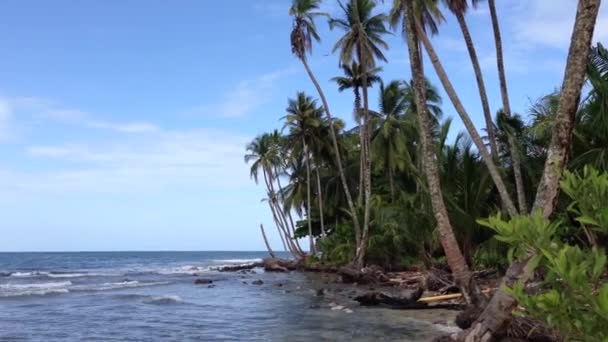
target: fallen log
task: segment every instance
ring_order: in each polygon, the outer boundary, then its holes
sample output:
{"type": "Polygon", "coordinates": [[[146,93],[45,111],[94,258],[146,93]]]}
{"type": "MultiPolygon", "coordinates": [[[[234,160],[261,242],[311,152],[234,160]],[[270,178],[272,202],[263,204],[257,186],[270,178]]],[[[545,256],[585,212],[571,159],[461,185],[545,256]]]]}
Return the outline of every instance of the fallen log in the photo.
{"type": "Polygon", "coordinates": [[[392,309],[405,310],[441,309],[456,310],[462,310],[464,306],[457,304],[446,304],[430,305],[426,302],[423,302],[419,300],[423,292],[423,288],[419,288],[406,297],[398,297],[390,296],[384,293],[378,292],[368,292],[354,298],[357,301],[363,306],[384,306],[392,309]]]}

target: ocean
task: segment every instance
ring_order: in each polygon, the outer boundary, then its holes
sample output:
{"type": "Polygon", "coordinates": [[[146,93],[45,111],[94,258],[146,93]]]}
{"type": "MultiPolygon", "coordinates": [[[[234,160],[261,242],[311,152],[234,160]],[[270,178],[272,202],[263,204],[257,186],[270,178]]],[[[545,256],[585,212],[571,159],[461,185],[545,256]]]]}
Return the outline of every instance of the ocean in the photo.
{"type": "MultiPolygon", "coordinates": [[[[224,265],[242,264],[261,260],[268,253],[258,252],[73,252],[67,253],[0,253],[0,341],[354,341],[428,341],[447,329],[419,317],[420,313],[360,307],[349,298],[348,290],[320,295],[319,290],[328,284],[323,275],[295,273],[265,273],[261,270],[250,273],[217,272],[214,268],[224,265]],[[212,284],[194,285],[196,278],[212,279],[212,284]],[[262,285],[251,284],[261,279],[262,285]]],[[[440,321],[442,314],[434,313],[440,321]]]]}

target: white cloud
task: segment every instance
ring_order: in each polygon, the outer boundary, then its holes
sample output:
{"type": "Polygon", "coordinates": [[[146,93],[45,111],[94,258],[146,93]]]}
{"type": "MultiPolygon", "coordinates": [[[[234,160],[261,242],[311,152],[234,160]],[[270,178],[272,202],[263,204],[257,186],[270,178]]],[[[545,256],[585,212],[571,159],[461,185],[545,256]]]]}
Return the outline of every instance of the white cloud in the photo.
{"type": "Polygon", "coordinates": [[[0,140],[6,139],[9,134],[9,125],[12,115],[10,104],[4,99],[0,97],[0,140]]]}
{"type": "Polygon", "coordinates": [[[228,118],[236,118],[245,116],[249,114],[257,108],[268,101],[276,87],[276,83],[283,78],[295,73],[300,69],[293,67],[281,69],[261,75],[253,79],[244,80],[240,82],[226,93],[223,100],[215,104],[198,106],[185,111],[190,114],[199,114],[215,116],[220,116],[228,118]]]}
{"type": "Polygon", "coordinates": [[[0,170],[0,193],[4,191],[16,191],[20,193],[58,192],[65,193],[81,192],[106,193],[143,192],[174,188],[182,186],[211,191],[236,189],[252,185],[243,159],[244,147],[249,138],[218,131],[200,130],[190,131],[159,131],[150,136],[128,135],[123,139],[117,140],[67,145],[31,146],[25,150],[35,163],[46,159],[62,161],[64,166],[60,169],[30,173],[0,170]]]}
{"type": "MultiPolygon", "coordinates": [[[[577,2],[572,0],[528,0],[519,4],[504,8],[509,14],[509,21],[517,40],[521,43],[536,47],[540,46],[563,49],[567,49],[570,43],[571,36],[577,7],[577,2]]],[[[596,41],[606,41],[608,38],[608,13],[605,6],[601,6],[600,13],[597,22],[594,39],[596,41]]]]}

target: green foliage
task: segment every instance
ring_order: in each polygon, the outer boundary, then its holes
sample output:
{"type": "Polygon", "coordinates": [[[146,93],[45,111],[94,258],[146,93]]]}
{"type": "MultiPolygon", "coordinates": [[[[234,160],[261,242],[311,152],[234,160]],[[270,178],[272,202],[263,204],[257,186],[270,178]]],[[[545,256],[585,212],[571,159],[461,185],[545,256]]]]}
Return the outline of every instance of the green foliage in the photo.
{"type": "MultiPolygon", "coordinates": [[[[547,273],[542,281],[541,291],[531,293],[520,283],[515,284],[509,291],[525,309],[525,314],[544,320],[549,326],[558,330],[565,339],[571,341],[608,341],[608,284],[603,284],[607,263],[607,257],[604,249],[569,244],[560,239],[558,232],[563,224],[561,221],[551,222],[538,212],[528,216],[520,216],[504,222],[498,215],[479,222],[496,231],[498,240],[506,242],[511,246],[509,254],[515,258],[529,260],[527,266],[532,269],[541,268],[547,273]]],[[[575,222],[582,224],[577,229],[583,229],[587,224],[601,233],[606,233],[605,217],[608,206],[606,199],[608,184],[608,175],[586,167],[582,176],[566,172],[561,188],[572,200],[569,210],[577,215],[575,222]]]]}

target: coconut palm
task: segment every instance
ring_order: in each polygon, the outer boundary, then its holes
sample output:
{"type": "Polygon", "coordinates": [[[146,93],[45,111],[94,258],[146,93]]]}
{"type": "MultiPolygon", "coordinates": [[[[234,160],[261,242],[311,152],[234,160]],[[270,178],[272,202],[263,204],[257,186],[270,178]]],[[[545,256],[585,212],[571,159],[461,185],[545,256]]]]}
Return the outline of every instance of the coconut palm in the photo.
{"type": "MultiPolygon", "coordinates": [[[[490,12],[493,29],[495,43],[497,67],[498,71],[501,95],[503,107],[503,111],[507,118],[511,117],[512,115],[506,79],[503,55],[502,40],[495,3],[495,0],[488,0],[488,4],[490,12]]],[[[511,138],[509,138],[508,144],[512,161],[518,202],[520,211],[523,214],[527,213],[528,209],[523,182],[521,159],[517,150],[517,142],[511,138]]]]}
{"type": "Polygon", "coordinates": [[[480,152],[487,168],[495,184],[504,206],[511,216],[517,215],[518,212],[508,192],[504,182],[496,165],[492,157],[488,151],[482,139],[465,109],[442,64],[435,50],[422,25],[420,18],[413,17],[417,35],[428,54],[436,73],[455,108],[477,148],[480,152]]]}
{"type": "Polygon", "coordinates": [[[360,229],[359,217],[355,214],[356,210],[344,171],[341,155],[334,125],[328,102],[322,89],[307,61],[307,55],[312,52],[312,46],[313,40],[319,42],[320,38],[317,31],[315,23],[315,18],[321,16],[327,16],[326,13],[319,12],[319,6],[322,0],[293,0],[289,13],[294,18],[292,31],[290,37],[292,53],[301,61],[308,75],[315,87],[322,102],[324,111],[330,126],[330,133],[336,160],[336,164],[350,212],[352,216],[354,228],[358,236],[360,229]]]}
{"type": "MultiPolygon", "coordinates": [[[[341,92],[348,89],[352,89],[354,94],[354,106],[353,115],[359,127],[360,141],[363,142],[365,138],[364,135],[364,130],[361,129],[362,125],[361,95],[360,91],[363,85],[363,67],[355,61],[350,64],[342,64],[344,76],[335,77],[331,79],[338,84],[338,90],[341,92]]],[[[367,86],[370,87],[375,83],[379,83],[382,79],[377,75],[383,69],[377,66],[366,71],[365,77],[367,81],[367,86]]],[[[359,185],[358,206],[362,205],[364,187],[363,183],[364,179],[364,172],[363,168],[364,162],[364,153],[360,153],[361,160],[360,165],[359,185]]]]}
{"type": "MultiPolygon", "coordinates": [[[[414,2],[407,0],[399,0],[394,2],[391,12],[393,19],[393,27],[398,27],[400,21],[408,49],[410,66],[413,79],[414,91],[418,120],[423,166],[431,202],[432,209],[436,222],[441,244],[443,248],[448,263],[454,275],[455,281],[460,288],[466,301],[473,304],[483,302],[482,294],[473,279],[472,273],[469,268],[459,246],[451,224],[441,187],[437,154],[434,145],[431,122],[426,105],[426,90],[424,73],[421,62],[421,55],[418,36],[418,31],[415,20],[416,15],[421,13],[420,6],[425,4],[421,2],[414,2]]],[[[430,1],[432,5],[435,1],[430,1]]]]}
{"type": "Polygon", "coordinates": [[[317,106],[317,101],[302,92],[298,92],[295,99],[289,99],[286,110],[285,123],[284,128],[289,129],[288,139],[290,143],[294,156],[303,156],[306,169],[306,176],[307,198],[306,203],[309,234],[310,252],[314,255],[316,252],[312,227],[312,220],[311,209],[312,205],[311,198],[311,167],[312,151],[311,147],[314,142],[314,131],[322,125],[322,121],[323,109],[317,106]]]}
{"type": "Polygon", "coordinates": [[[339,51],[341,64],[350,64],[356,59],[361,67],[363,104],[363,118],[361,127],[363,131],[361,145],[364,163],[363,169],[364,173],[364,220],[356,255],[355,265],[360,266],[364,265],[366,247],[369,234],[369,228],[371,205],[371,163],[370,146],[368,86],[367,71],[376,66],[376,59],[387,61],[381,49],[388,49],[388,44],[383,40],[382,36],[387,33],[384,23],[386,18],[383,14],[373,14],[377,3],[372,0],[351,0],[345,5],[339,2],[343,17],[330,19],[330,29],[339,28],[345,33],[334,45],[333,52],[339,51]]]}

